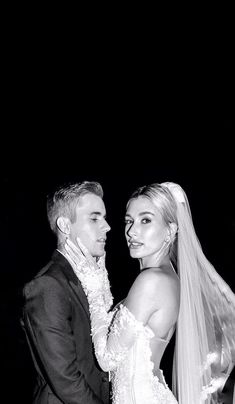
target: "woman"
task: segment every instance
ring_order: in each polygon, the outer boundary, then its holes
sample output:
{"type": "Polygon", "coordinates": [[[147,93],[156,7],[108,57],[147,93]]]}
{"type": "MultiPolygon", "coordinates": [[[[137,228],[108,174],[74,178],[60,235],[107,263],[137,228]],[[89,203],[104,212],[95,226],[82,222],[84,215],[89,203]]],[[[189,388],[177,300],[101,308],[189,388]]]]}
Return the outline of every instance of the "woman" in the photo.
{"type": "Polygon", "coordinates": [[[218,396],[232,368],[235,349],[235,296],[205,257],[196,236],[186,195],[179,185],[171,183],[149,185],[139,188],[131,197],[127,205],[126,220],[126,237],[131,256],[139,259],[141,272],[133,284],[124,302],[113,312],[107,313],[104,302],[105,298],[101,278],[102,266],[97,267],[88,254],[84,246],[79,245],[83,253],[70,243],[66,247],[70,261],[83,285],[88,297],[92,327],[92,336],[98,361],[103,370],[111,371],[114,404],[155,404],[178,403],[183,404],[218,403],[218,396]],[[161,358],[168,343],[174,332],[176,326],[176,340],[173,376],[173,394],[166,384],[160,366],[161,358]]]}

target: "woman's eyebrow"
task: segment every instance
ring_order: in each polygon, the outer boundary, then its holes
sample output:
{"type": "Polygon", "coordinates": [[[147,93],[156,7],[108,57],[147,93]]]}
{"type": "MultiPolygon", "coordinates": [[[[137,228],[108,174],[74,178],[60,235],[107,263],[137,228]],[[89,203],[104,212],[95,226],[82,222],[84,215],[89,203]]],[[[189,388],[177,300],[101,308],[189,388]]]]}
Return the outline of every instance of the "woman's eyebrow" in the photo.
{"type": "MultiPolygon", "coordinates": [[[[153,215],[151,216],[155,216],[156,215],[152,212],[148,211],[143,211],[145,212],[140,212],[139,215],[142,216],[148,214],[153,215]]],[[[128,216],[129,217],[133,217],[128,213],[124,216],[127,217],[128,216]]]]}
{"type": "Polygon", "coordinates": [[[148,211],[145,211],[138,214],[141,216],[148,214],[152,215],[152,216],[156,215],[152,212],[148,211]]]}

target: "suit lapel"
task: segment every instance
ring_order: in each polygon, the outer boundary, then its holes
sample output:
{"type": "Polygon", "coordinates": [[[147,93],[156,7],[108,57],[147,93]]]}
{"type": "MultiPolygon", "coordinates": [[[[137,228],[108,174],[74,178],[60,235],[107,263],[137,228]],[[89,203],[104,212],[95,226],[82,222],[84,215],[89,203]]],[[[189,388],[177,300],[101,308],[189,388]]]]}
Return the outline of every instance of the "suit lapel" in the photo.
{"type": "Polygon", "coordinates": [[[84,309],[88,317],[88,318],[90,322],[90,318],[89,307],[88,301],[83,289],[79,280],[78,281],[76,285],[73,281],[69,281],[71,287],[75,293],[77,297],[84,309]]]}
{"type": "Polygon", "coordinates": [[[83,307],[87,315],[89,321],[90,323],[90,319],[89,306],[88,301],[81,284],[79,280],[75,274],[70,264],[66,258],[59,252],[57,250],[53,253],[52,260],[55,262],[59,265],[64,275],[67,279],[71,288],[72,288],[76,296],[80,303],[83,307]]]}

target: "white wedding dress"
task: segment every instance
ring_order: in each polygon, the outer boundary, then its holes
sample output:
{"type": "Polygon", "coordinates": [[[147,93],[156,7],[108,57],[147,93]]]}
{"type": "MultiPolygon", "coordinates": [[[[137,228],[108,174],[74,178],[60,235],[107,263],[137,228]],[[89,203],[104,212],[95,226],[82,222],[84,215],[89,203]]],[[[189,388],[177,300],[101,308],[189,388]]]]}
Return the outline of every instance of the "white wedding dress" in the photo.
{"type": "MultiPolygon", "coordinates": [[[[113,365],[113,357],[120,355],[122,360],[114,360],[117,366],[111,373],[113,404],[176,404],[177,402],[173,394],[166,383],[161,369],[154,369],[154,364],[151,359],[151,340],[154,340],[155,349],[158,357],[154,361],[160,363],[161,358],[168,343],[169,339],[164,340],[156,337],[151,329],[135,319],[128,309],[124,306],[120,305],[113,322],[110,333],[110,338],[112,342],[109,346],[110,354],[110,365],[113,365]],[[129,337],[125,334],[130,332],[131,329],[132,336],[135,336],[129,349],[125,350],[129,337]]],[[[108,364],[106,361],[106,369],[108,370],[108,364]]]]}
{"type": "Polygon", "coordinates": [[[157,338],[150,328],[137,320],[127,307],[121,302],[113,311],[109,311],[113,300],[110,290],[107,271],[103,268],[95,269],[79,265],[73,266],[74,270],[81,282],[88,299],[91,323],[92,338],[94,346],[96,357],[101,368],[105,371],[110,372],[110,376],[112,385],[112,404],[177,404],[177,401],[173,394],[166,384],[162,370],[158,368],[165,349],[173,333],[174,329],[170,330],[166,339],[157,338]],[[154,360],[153,362],[151,345],[154,346],[154,360]]]}

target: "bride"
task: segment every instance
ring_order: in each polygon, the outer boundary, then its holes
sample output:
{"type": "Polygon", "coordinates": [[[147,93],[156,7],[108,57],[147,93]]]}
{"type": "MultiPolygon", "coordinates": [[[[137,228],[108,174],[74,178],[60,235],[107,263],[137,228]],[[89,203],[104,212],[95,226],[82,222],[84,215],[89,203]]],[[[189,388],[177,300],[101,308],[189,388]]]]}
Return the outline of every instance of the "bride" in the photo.
{"type": "Polygon", "coordinates": [[[98,362],[103,370],[111,372],[113,403],[118,404],[195,404],[218,404],[218,397],[234,365],[235,339],[235,295],[204,256],[194,229],[187,197],[182,188],[176,184],[167,182],[160,184],[152,184],[137,189],[132,195],[127,205],[125,234],[131,257],[138,258],[140,265],[140,272],[133,284],[124,302],[112,311],[107,313],[105,303],[109,298],[110,291],[105,280],[107,276],[103,257],[96,263],[78,238],[78,247],[67,239],[66,246],[67,256],[83,286],[88,298],[92,330],[92,337],[98,362]],[[175,330],[176,338],[173,372],[173,392],[168,388],[160,365],[162,356],[175,330]]]}

